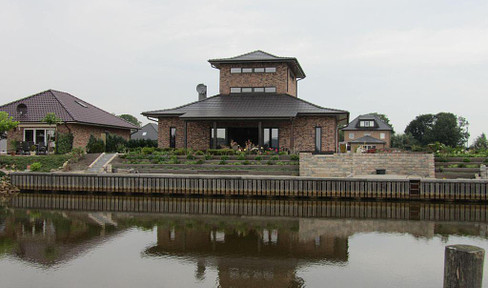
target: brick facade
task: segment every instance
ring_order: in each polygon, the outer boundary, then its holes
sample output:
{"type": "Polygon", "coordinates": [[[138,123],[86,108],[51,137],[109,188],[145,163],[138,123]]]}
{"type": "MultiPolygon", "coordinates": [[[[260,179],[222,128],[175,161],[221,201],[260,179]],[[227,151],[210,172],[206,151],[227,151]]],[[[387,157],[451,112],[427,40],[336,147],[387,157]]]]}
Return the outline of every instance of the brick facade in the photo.
{"type": "Polygon", "coordinates": [[[240,63],[238,64],[221,64],[220,71],[220,94],[230,94],[230,87],[268,87],[272,86],[276,87],[276,93],[281,94],[287,94],[297,97],[297,83],[293,72],[286,63],[252,63],[246,64],[240,63]],[[275,67],[277,72],[269,73],[231,73],[231,68],[240,68],[258,68],[275,67]]]}
{"type": "MultiPolygon", "coordinates": [[[[100,139],[102,133],[108,132],[108,133],[120,136],[127,140],[131,139],[130,138],[130,129],[124,129],[110,128],[97,126],[77,124],[62,124],[57,127],[58,133],[72,133],[74,137],[73,138],[73,147],[75,148],[80,147],[85,149],[91,134],[100,139]]],[[[19,141],[23,141],[24,129],[32,129],[53,128],[47,125],[34,125],[31,127],[23,127],[25,126],[18,127],[8,132],[7,143],[9,152],[13,150],[10,141],[13,140],[19,141]]]]}
{"type": "MultiPolygon", "coordinates": [[[[280,121],[274,120],[266,121],[262,121],[262,128],[278,128],[279,144],[280,148],[285,148],[294,151],[315,151],[315,127],[322,127],[322,151],[326,152],[336,151],[337,127],[335,117],[298,117],[293,120],[284,120],[280,121]],[[293,133],[294,137],[291,137],[293,133]]],[[[187,147],[197,150],[205,150],[210,148],[211,129],[214,123],[210,121],[187,121],[187,147]]],[[[170,127],[176,127],[176,148],[185,148],[185,122],[175,117],[165,118],[159,118],[158,125],[158,145],[161,149],[170,147],[170,127]]],[[[217,121],[217,128],[240,127],[258,128],[258,121],[217,121]]]]}

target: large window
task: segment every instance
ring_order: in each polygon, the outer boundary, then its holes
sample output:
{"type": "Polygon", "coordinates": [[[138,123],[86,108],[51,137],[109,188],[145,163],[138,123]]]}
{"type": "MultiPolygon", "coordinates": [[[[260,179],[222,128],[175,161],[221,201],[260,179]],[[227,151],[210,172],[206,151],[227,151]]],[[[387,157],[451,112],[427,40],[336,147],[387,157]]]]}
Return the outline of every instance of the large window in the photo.
{"type": "Polygon", "coordinates": [[[170,130],[170,148],[176,148],[176,129],[175,127],[171,127],[170,130]]]}
{"type": "MultiPolygon", "coordinates": [[[[216,147],[219,148],[223,146],[227,146],[228,142],[227,141],[227,129],[225,128],[217,128],[217,140],[216,147]]],[[[211,136],[210,143],[211,147],[213,147],[212,143],[213,143],[215,135],[215,133],[213,128],[211,128],[211,136]]]]}
{"type": "Polygon", "coordinates": [[[42,144],[47,145],[48,139],[48,133],[52,141],[54,138],[54,129],[48,129],[40,128],[38,129],[24,129],[24,134],[23,141],[29,142],[33,142],[35,144],[42,144]]]}
{"type": "Polygon", "coordinates": [[[315,127],[315,151],[317,152],[321,152],[322,140],[322,132],[321,127],[315,127]]]}
{"type": "Polygon", "coordinates": [[[263,131],[263,142],[264,146],[266,146],[270,148],[278,149],[279,147],[279,129],[277,128],[264,128],[263,131]]]}

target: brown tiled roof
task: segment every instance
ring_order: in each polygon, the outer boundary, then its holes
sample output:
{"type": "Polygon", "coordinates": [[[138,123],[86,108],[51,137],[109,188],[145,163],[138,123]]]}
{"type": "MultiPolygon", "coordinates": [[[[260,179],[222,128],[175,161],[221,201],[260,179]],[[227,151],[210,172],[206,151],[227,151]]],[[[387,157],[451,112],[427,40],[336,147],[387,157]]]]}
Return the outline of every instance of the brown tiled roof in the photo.
{"type": "Polygon", "coordinates": [[[134,125],[114,115],[88,103],[68,93],[52,90],[49,90],[0,106],[0,111],[5,111],[17,121],[24,122],[41,122],[47,113],[53,113],[64,122],[87,124],[128,129],[138,129],[134,125]],[[27,113],[22,115],[16,111],[19,104],[24,104],[27,108],[27,113]]]}

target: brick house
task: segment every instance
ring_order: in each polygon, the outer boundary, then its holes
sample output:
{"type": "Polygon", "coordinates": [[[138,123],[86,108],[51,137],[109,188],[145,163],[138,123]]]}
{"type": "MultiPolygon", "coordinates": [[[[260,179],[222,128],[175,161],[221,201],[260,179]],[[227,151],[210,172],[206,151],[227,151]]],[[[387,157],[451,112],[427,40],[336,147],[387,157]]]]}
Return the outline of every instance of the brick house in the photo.
{"type": "Polygon", "coordinates": [[[243,147],[249,139],[253,144],[268,148],[296,151],[337,152],[338,139],[338,123],[347,123],[350,112],[334,109],[324,108],[301,99],[297,97],[297,81],[305,78],[305,74],[296,58],[275,56],[262,51],[256,51],[230,58],[208,60],[213,68],[220,69],[220,94],[206,98],[206,87],[200,84],[197,88],[200,93],[198,101],[175,108],[145,112],[141,115],[158,120],[158,147],[191,148],[201,150],[212,148],[228,147],[233,140],[243,147]]]}
{"type": "MultiPolygon", "coordinates": [[[[109,133],[118,135],[128,140],[130,136],[131,130],[138,129],[134,125],[112,114],[90,104],[68,93],[52,90],[48,90],[43,92],[0,106],[0,111],[5,111],[16,121],[20,122],[17,128],[7,132],[7,145],[11,146],[11,140],[32,142],[36,144],[51,145],[54,143],[47,143],[48,139],[47,134],[54,136],[56,128],[59,133],[73,133],[73,147],[80,147],[85,148],[88,142],[90,135],[100,138],[109,133]],[[62,120],[62,124],[54,125],[49,125],[41,121],[49,113],[53,113],[62,120]]],[[[7,149],[12,151],[12,146],[7,149]]]]}
{"type": "Polygon", "coordinates": [[[367,114],[359,116],[350,122],[346,127],[342,128],[344,132],[344,139],[348,146],[348,150],[355,152],[360,147],[364,149],[373,149],[390,148],[392,130],[392,127],[387,124],[377,116],[372,114],[367,114]]]}

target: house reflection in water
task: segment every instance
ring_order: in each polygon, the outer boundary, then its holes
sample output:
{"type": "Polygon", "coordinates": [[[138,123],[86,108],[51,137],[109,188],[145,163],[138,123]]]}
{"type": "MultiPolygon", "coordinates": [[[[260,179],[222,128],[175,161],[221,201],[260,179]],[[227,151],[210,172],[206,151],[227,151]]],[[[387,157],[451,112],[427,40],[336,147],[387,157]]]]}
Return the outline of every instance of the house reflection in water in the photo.
{"type": "Polygon", "coordinates": [[[329,261],[341,266],[348,261],[348,238],[329,236],[325,234],[304,241],[300,239],[299,232],[289,228],[295,226],[299,221],[295,220],[277,224],[285,224],[288,228],[260,228],[251,226],[234,229],[227,227],[221,229],[210,226],[202,225],[190,228],[184,225],[176,226],[157,226],[157,245],[146,249],[146,255],[179,257],[196,262],[196,279],[203,278],[206,268],[210,266],[218,270],[219,282],[222,287],[245,287],[282,286],[287,287],[291,285],[300,283],[300,279],[296,277],[295,273],[300,264],[329,261]]]}

